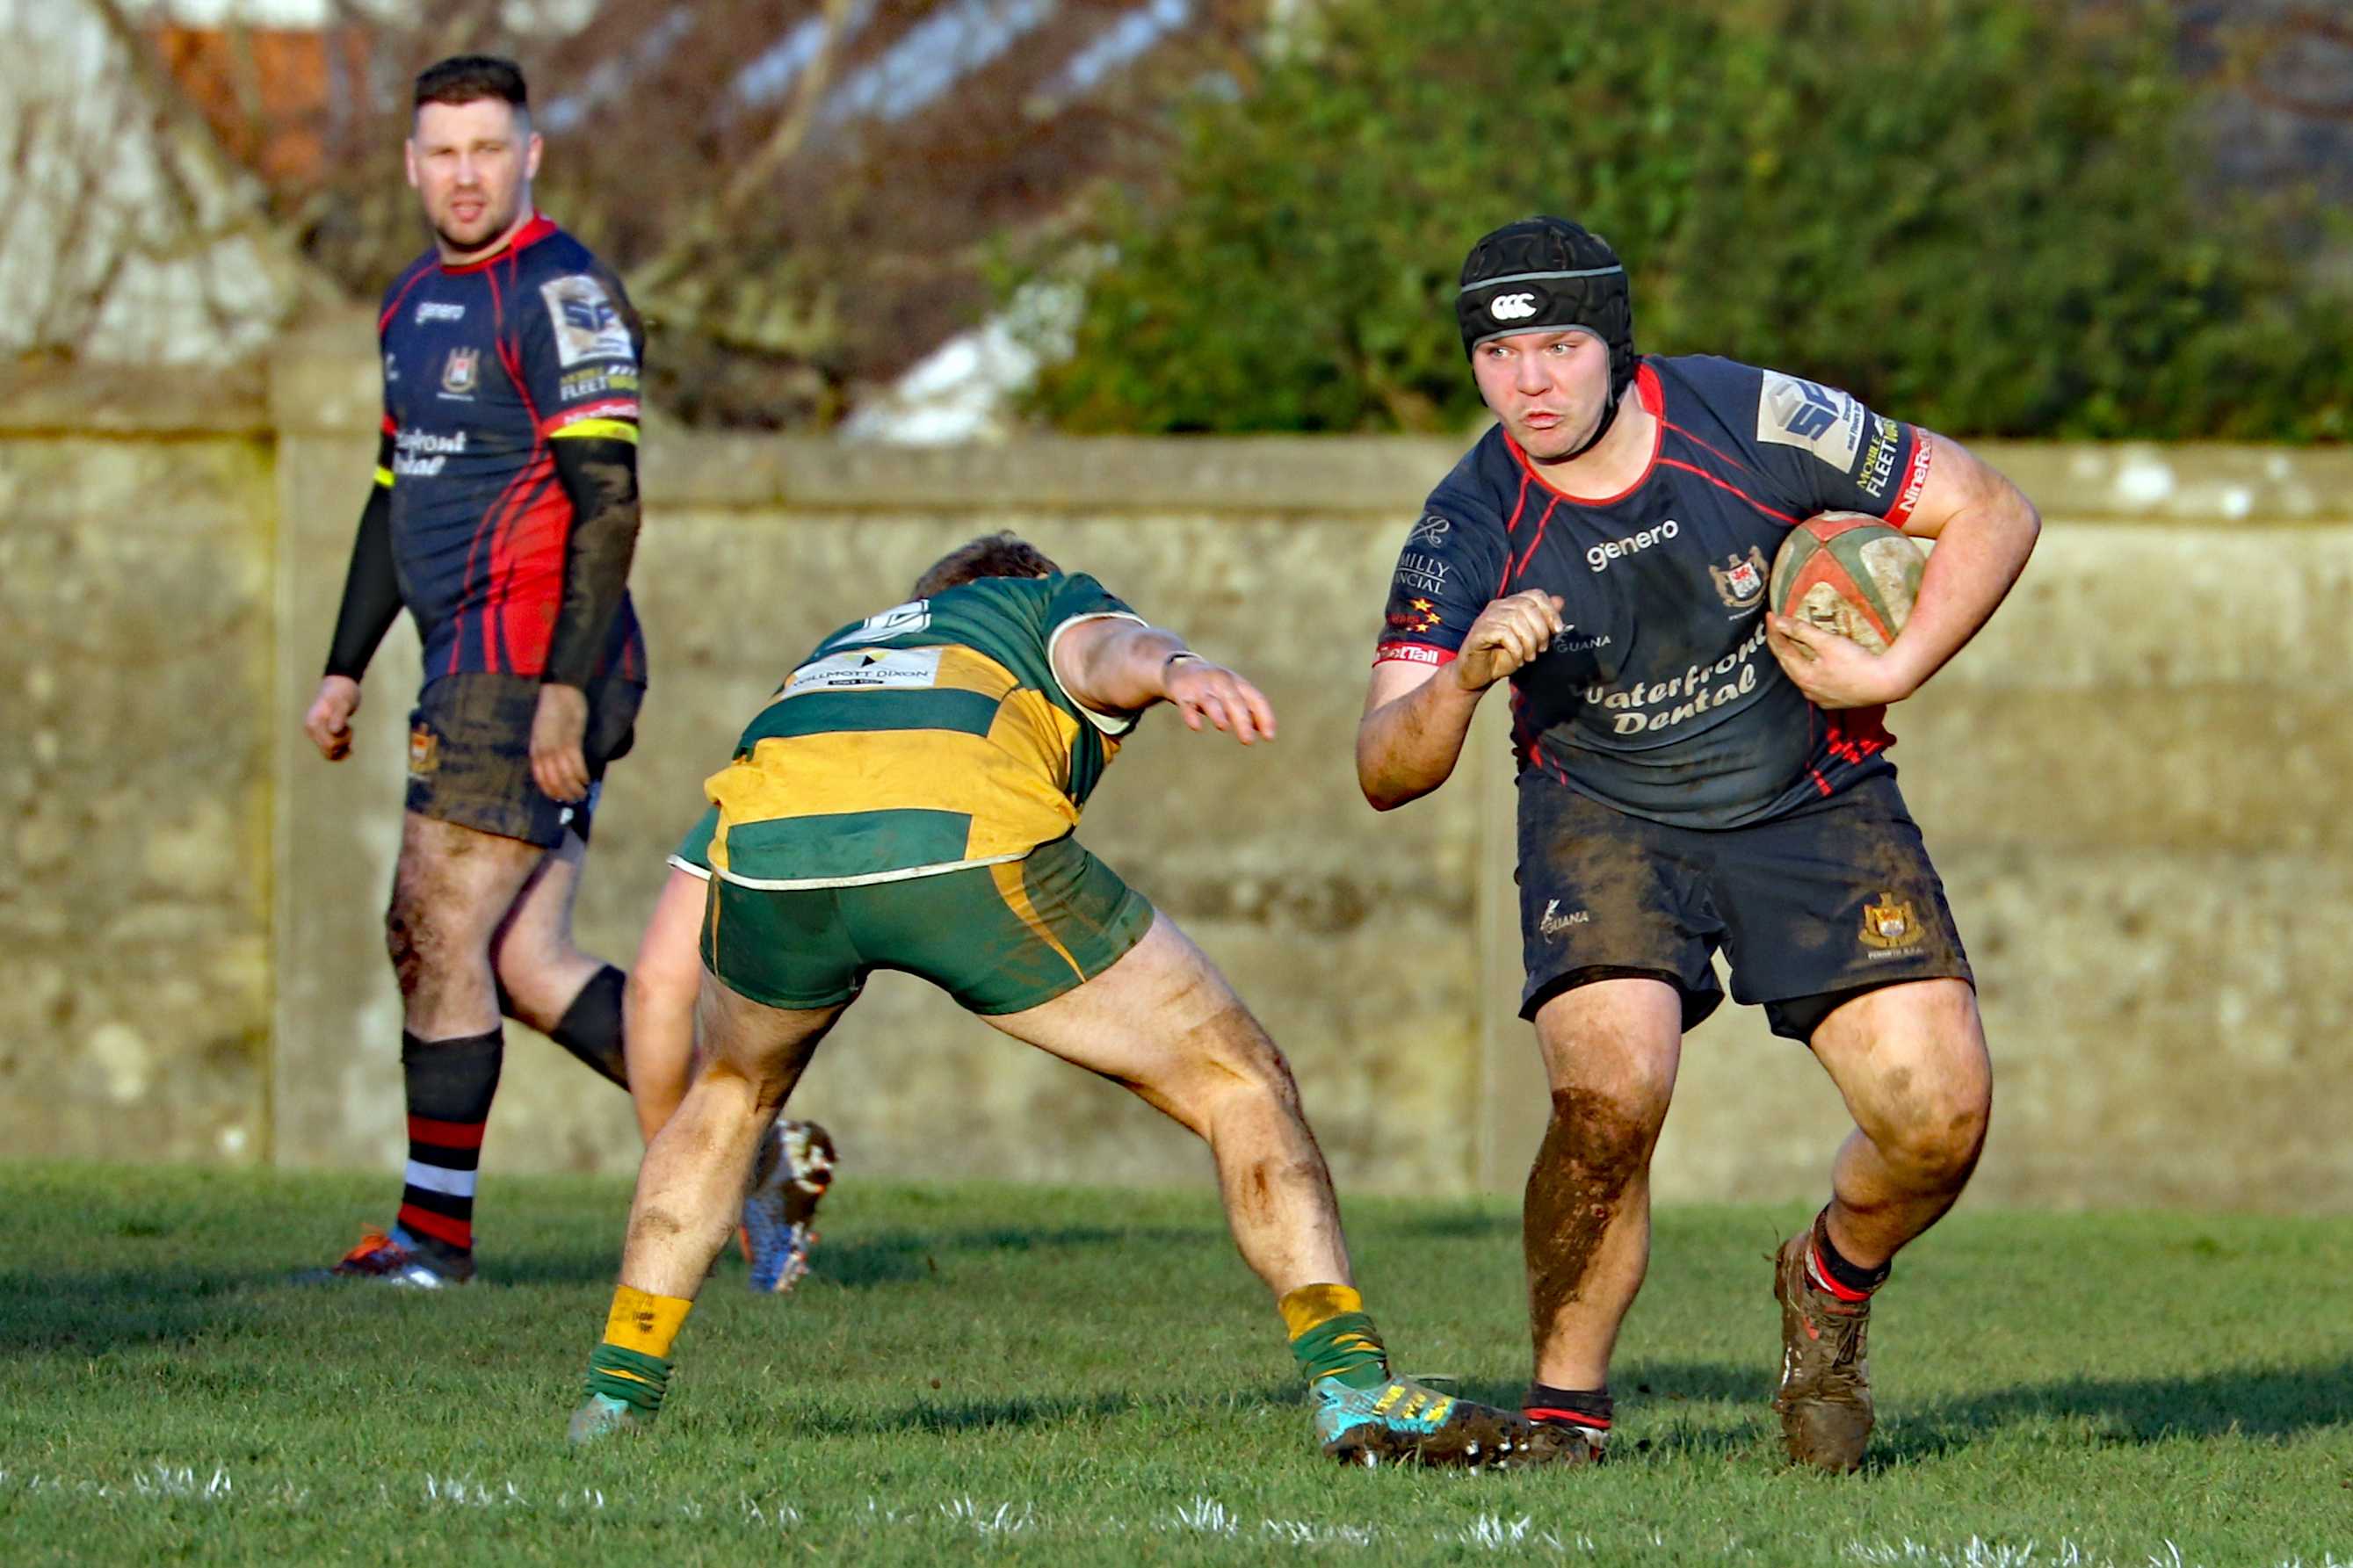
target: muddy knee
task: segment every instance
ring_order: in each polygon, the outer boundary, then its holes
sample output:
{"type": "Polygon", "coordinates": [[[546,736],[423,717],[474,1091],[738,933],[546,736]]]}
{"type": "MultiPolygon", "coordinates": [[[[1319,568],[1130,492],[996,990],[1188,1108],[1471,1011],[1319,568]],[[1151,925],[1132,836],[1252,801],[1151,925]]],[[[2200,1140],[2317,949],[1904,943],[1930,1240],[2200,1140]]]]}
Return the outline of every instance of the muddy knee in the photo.
{"type": "Polygon", "coordinates": [[[1989,1118],[1989,1103],[1982,1095],[1963,1094],[1943,1097],[1916,1107],[1903,1125],[1881,1131],[1873,1140],[1885,1162],[1915,1186],[1925,1191],[1949,1191],[1968,1181],[1982,1150],[1989,1118]]]}

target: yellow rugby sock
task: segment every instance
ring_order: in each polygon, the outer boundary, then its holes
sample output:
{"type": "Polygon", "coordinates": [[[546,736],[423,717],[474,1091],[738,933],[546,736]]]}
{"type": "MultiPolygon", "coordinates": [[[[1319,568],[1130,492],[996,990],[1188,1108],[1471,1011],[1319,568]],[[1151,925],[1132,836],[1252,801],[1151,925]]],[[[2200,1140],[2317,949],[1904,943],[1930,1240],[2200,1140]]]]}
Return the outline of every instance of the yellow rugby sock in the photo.
{"type": "Polygon", "coordinates": [[[1294,1340],[1339,1315],[1364,1310],[1361,1293],[1351,1286],[1333,1284],[1313,1284],[1290,1291],[1279,1299],[1278,1309],[1283,1319],[1288,1337],[1294,1340]]]}
{"type": "Polygon", "coordinates": [[[668,1359],[674,1342],[693,1305],[689,1300],[659,1296],[622,1284],[616,1289],[604,1336],[604,1343],[659,1359],[668,1359]]]}
{"type": "Polygon", "coordinates": [[[1377,1386],[1388,1377],[1386,1351],[1373,1321],[1363,1311],[1361,1294],[1350,1286],[1320,1283],[1285,1293],[1278,1304],[1290,1335],[1292,1352],[1311,1383],[1328,1376],[1359,1389],[1377,1386]]]}

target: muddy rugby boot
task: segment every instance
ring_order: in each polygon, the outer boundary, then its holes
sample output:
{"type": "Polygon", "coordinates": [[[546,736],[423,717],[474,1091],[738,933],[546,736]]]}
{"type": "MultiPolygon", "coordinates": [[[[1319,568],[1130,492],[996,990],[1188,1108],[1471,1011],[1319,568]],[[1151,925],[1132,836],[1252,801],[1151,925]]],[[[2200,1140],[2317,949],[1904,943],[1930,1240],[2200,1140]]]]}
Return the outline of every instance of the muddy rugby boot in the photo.
{"type": "Polygon", "coordinates": [[[812,1227],[814,1215],[833,1178],[837,1154],[830,1135],[818,1124],[778,1118],[762,1142],[755,1163],[754,1180],[742,1211],[739,1239],[750,1268],[749,1289],[761,1293],[786,1293],[807,1273],[809,1253],[818,1237],[812,1227]]]}
{"type": "Polygon", "coordinates": [[[1314,1424],[1324,1454],[1345,1463],[1373,1468],[1385,1462],[1486,1468],[1523,1468],[1567,1457],[1520,1414],[1445,1395],[1411,1380],[1394,1376],[1369,1388],[1355,1388],[1333,1377],[1317,1378],[1311,1385],[1314,1424]]]}
{"type": "Polygon", "coordinates": [[[1841,1473],[1859,1468],[1873,1424],[1873,1403],[1868,1381],[1866,1345],[1870,1300],[1847,1304],[1814,1289],[1809,1281],[1807,1261],[1812,1236],[1810,1227],[1786,1241],[1778,1255],[1774,1294],[1781,1308],[1784,1372],[1772,1406],[1780,1414],[1786,1452],[1793,1462],[1841,1473]]]}
{"type": "Polygon", "coordinates": [[[308,1270],[295,1275],[292,1282],[302,1285],[325,1285],[346,1279],[366,1280],[399,1288],[437,1289],[470,1284],[474,1273],[470,1257],[451,1259],[436,1256],[397,1226],[389,1234],[370,1226],[359,1243],[330,1268],[308,1270]]]}

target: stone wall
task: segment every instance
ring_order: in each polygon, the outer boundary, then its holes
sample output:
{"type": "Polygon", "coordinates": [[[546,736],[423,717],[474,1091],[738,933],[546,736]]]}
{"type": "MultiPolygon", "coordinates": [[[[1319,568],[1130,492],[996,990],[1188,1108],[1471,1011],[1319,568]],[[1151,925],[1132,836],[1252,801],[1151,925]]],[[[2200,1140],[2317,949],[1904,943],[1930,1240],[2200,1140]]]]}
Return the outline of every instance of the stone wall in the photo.
{"type": "Polygon", "coordinates": [[[0,406],[0,1134],[8,1151],[129,1158],[251,1160],[267,1157],[270,1132],[269,1038],[272,611],[269,564],[277,519],[259,375],[210,378],[201,395],[157,390],[145,376],[18,381],[0,406]]]}
{"type": "MultiPolygon", "coordinates": [[[[1490,713],[1455,781],[1425,802],[1377,817],[1356,796],[1349,752],[1373,627],[1403,522],[1459,448],[1419,440],[1052,441],[943,453],[681,433],[654,426],[645,449],[648,520],[636,577],[655,678],[637,750],[610,777],[578,915],[585,942],[625,963],[706,774],[786,665],[837,623],[894,600],[930,558],[982,529],[1013,526],[1261,680],[1284,721],[1266,752],[1147,721],[1089,812],[1088,841],[1203,942],[1286,1046],[1344,1191],[1513,1189],[1540,1131],[1545,1095],[1517,997],[1508,755],[1490,713]]],[[[372,453],[375,389],[364,331],[298,342],[237,400],[90,429],[65,393],[0,414],[0,594],[28,637],[0,648],[0,696],[23,742],[1,767],[19,871],[0,892],[0,1081],[16,1148],[393,1167],[401,1153],[395,999],[377,931],[395,843],[415,639],[397,631],[370,674],[355,759],[323,765],[294,728],[314,684],[372,453]],[[74,593],[105,597],[116,616],[72,611],[74,593]]],[[[2341,605],[2353,575],[2353,457],[2232,448],[1987,448],[2042,505],[2051,525],[2025,582],[1981,639],[1894,719],[1899,764],[1978,960],[2000,1079],[1980,1202],[2353,1208],[2353,1077],[2332,1070],[2348,1006],[2331,959],[2353,942],[2353,837],[2336,805],[2353,736],[2340,721],[2353,642],[2341,605]]],[[[1155,1183],[1198,1179],[1201,1150],[1123,1094],[1005,1040],[914,983],[883,974],[827,1043],[795,1103],[838,1131],[854,1173],[1155,1183]]],[[[1730,1007],[1693,1036],[1657,1177],[1662,1198],[1783,1198],[1816,1193],[1843,1121],[1835,1095],[1804,1054],[1730,1007]]],[[[637,1145],[622,1099],[542,1041],[517,1038],[491,1138],[490,1170],[628,1168],[637,1145]]]]}

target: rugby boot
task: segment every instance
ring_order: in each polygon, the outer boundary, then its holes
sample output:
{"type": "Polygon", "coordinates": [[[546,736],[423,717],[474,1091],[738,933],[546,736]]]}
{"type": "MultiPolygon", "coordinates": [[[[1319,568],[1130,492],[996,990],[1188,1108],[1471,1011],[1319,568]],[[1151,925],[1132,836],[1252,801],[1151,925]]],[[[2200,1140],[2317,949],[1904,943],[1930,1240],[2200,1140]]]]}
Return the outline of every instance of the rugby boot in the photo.
{"type": "Polygon", "coordinates": [[[568,1441],[575,1446],[587,1446],[616,1436],[645,1430],[650,1425],[652,1417],[627,1401],[602,1394],[591,1394],[570,1418],[567,1432],[568,1441]]]}
{"type": "Polygon", "coordinates": [[[1310,1386],[1315,1428],[1324,1455],[1346,1464],[1375,1468],[1385,1462],[1485,1468],[1511,1468],[1561,1460],[1567,1450],[1536,1432],[1533,1424],[1520,1414],[1445,1395],[1409,1379],[1392,1376],[1368,1388],[1355,1388],[1332,1376],[1315,1379],[1310,1386]]]}
{"type": "Polygon", "coordinates": [[[345,1279],[365,1280],[405,1289],[436,1289],[466,1285],[473,1279],[474,1269],[470,1255],[452,1257],[435,1254],[396,1226],[390,1234],[370,1226],[358,1243],[333,1266],[296,1274],[293,1283],[318,1286],[345,1279]]]}
{"type": "Polygon", "coordinates": [[[830,1135],[818,1124],[779,1118],[763,1140],[742,1212],[739,1237],[750,1268],[748,1284],[755,1293],[787,1293],[808,1271],[808,1257],[818,1235],[813,1229],[813,1217],[833,1178],[837,1154],[830,1135]]]}
{"type": "Polygon", "coordinates": [[[1868,1379],[1866,1344],[1870,1300],[1845,1303],[1811,1286],[1806,1266],[1811,1241],[1810,1227],[1786,1241],[1777,1258],[1774,1293],[1782,1311],[1783,1372],[1773,1406],[1780,1415],[1786,1451],[1793,1462],[1839,1473],[1859,1468],[1875,1418],[1868,1379]]]}

